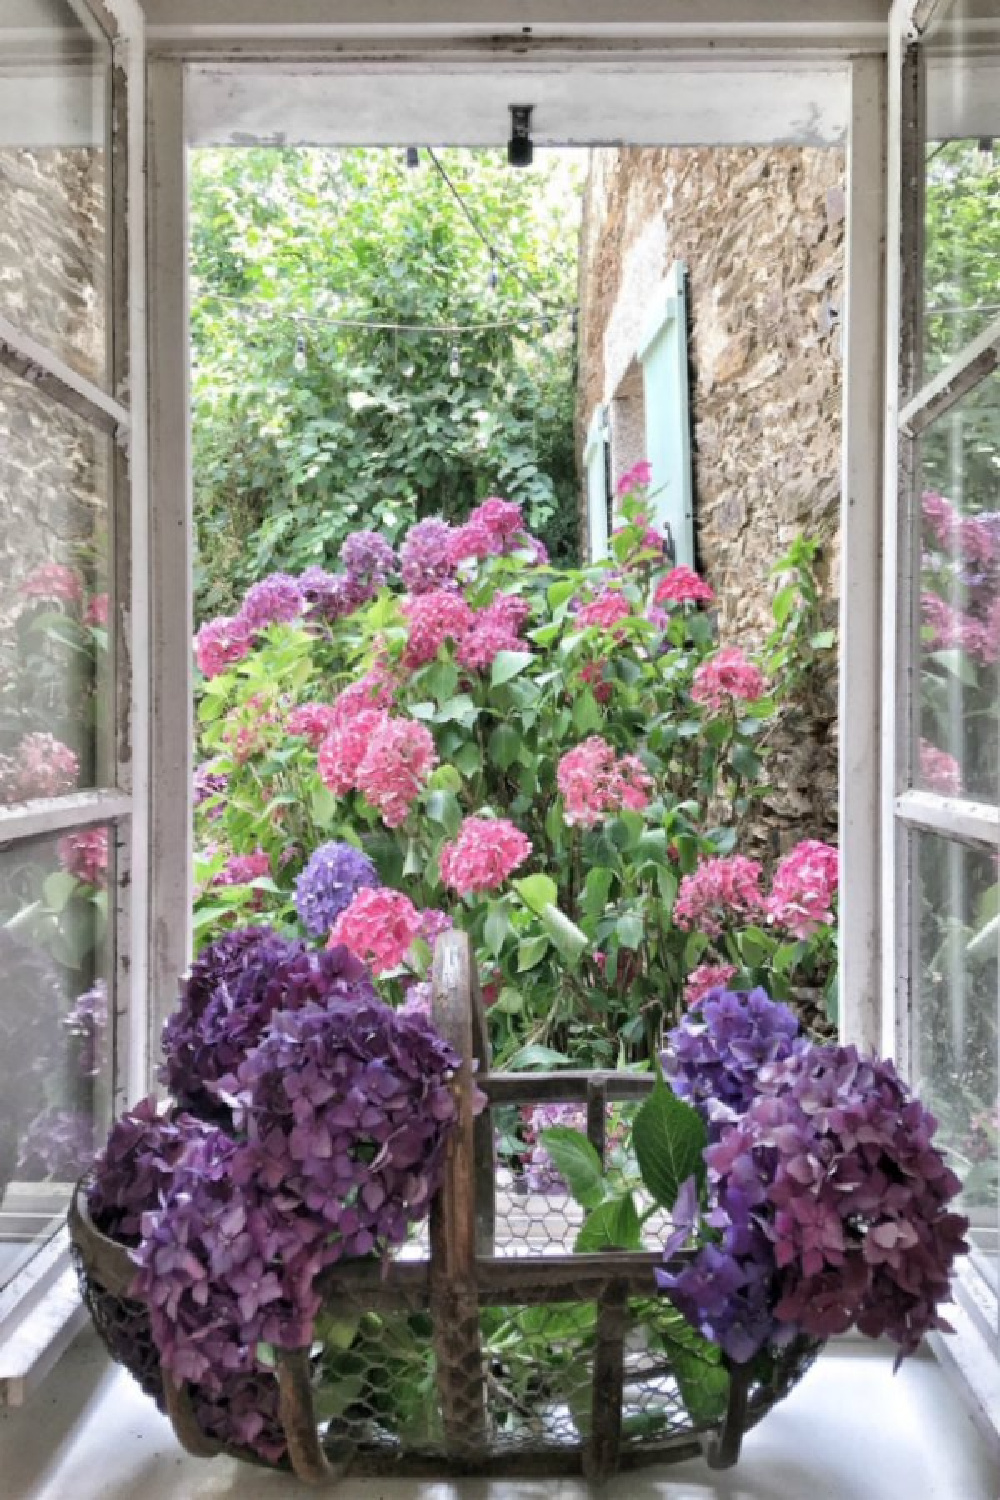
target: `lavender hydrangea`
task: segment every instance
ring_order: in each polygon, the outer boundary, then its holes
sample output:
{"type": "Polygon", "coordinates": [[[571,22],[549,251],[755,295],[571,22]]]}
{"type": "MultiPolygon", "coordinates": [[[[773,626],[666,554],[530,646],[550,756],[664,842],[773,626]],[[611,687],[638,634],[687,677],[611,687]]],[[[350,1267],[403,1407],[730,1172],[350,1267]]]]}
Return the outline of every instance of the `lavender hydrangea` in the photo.
{"type": "Polygon", "coordinates": [[[31,1182],[53,1180],[68,1182],[77,1180],[93,1161],[96,1147],[93,1115],[90,1110],[49,1107],[39,1112],[29,1124],[21,1143],[17,1169],[17,1180],[31,1182]]]}
{"type": "Polygon", "coordinates": [[[328,934],[336,919],[350,904],[359,889],[378,887],[381,883],[372,861],[361,851],[351,844],[331,841],[316,849],[296,882],[295,901],[296,911],[306,930],[313,937],[322,937],[328,934]]]}
{"type": "MultiPolygon", "coordinates": [[[[211,798],[220,797],[225,793],[228,785],[228,776],[215,770],[210,762],[200,764],[194,771],[194,806],[198,807],[211,798]]],[[[221,804],[207,811],[209,817],[218,817],[223,810],[221,804]]]]}
{"type": "Polygon", "coordinates": [[[251,586],[244,598],[240,611],[240,619],[252,631],[259,631],[274,623],[288,623],[298,618],[303,611],[304,599],[300,584],[288,574],[276,572],[251,586]]]}
{"type": "Polygon", "coordinates": [[[802,1037],[798,1020],[789,1008],[770,999],[762,988],[745,994],[718,989],[709,992],[700,1007],[687,1013],[678,1026],[666,1035],[667,1048],[662,1059],[664,1073],[676,1094],[692,1103],[703,1115],[714,1133],[745,1111],[756,1095],[759,1068],[790,1055],[802,1037]]]}
{"type": "Polygon", "coordinates": [[[555,1127],[563,1127],[582,1132],[586,1130],[586,1111],[580,1106],[565,1103],[535,1106],[528,1111],[525,1121],[525,1129],[529,1143],[524,1175],[525,1184],[532,1193],[563,1193],[567,1191],[566,1182],[556,1167],[547,1149],[539,1137],[544,1130],[555,1127]]]}
{"type": "MultiPolygon", "coordinates": [[[[914,1351],[927,1331],[949,1327],[936,1308],[948,1299],[953,1260],[966,1249],[967,1220],[947,1208],[961,1187],[933,1140],[937,1123],[903,1085],[891,1063],[861,1057],[854,1047],[804,1045],[778,1060],[763,1063],[756,1074],[756,1094],[740,1118],[706,1149],[711,1209],[703,1221],[711,1236],[687,1265],[657,1273],[660,1286],[690,1321],[735,1359],[747,1360],[761,1348],[802,1333],[820,1340],[855,1326],[870,1337],[889,1336],[899,1345],[900,1358],[914,1351]]],[[[680,1229],[667,1245],[668,1254],[699,1220],[697,1206],[689,1202],[674,1213],[680,1229]]]]}
{"type": "Polygon", "coordinates": [[[373,597],[375,590],[370,582],[347,573],[333,574],[318,566],[311,566],[299,578],[299,586],[306,604],[306,617],[310,622],[333,623],[354,613],[373,597]]]}
{"type": "Polygon", "coordinates": [[[90,988],[79,995],[63,1021],[63,1027],[76,1043],[76,1068],[81,1077],[96,1078],[102,1073],[105,1061],[108,1008],[107,984],[100,978],[90,988]]]}
{"type": "Polygon", "coordinates": [[[312,1008],[276,1016],[266,1037],[240,1066],[234,1089],[239,1127],[246,1130],[250,1148],[233,1170],[262,1189],[301,1204],[327,1235],[327,1259],[364,1255],[380,1246],[402,1242],[411,1223],[425,1215],[440,1180],[445,1142],[458,1108],[448,1082],[460,1059],[422,1018],[398,1014],[373,996],[332,1001],[323,1011],[312,1008]]]}
{"type": "Polygon", "coordinates": [[[454,565],[450,558],[451,527],[440,519],[428,518],[415,524],[408,531],[400,550],[401,574],[403,583],[412,594],[426,593],[445,585],[454,576],[454,565]]]}
{"type": "Polygon", "coordinates": [[[87,1194],[88,1207],[97,1229],[108,1236],[129,1245],[138,1244],[142,1215],[158,1207],[182,1153],[193,1140],[204,1138],[213,1128],[180,1110],[161,1107],[151,1095],[126,1112],[113,1125],[105,1146],[94,1163],[87,1194]]]}
{"type": "Polygon", "coordinates": [[[210,1119],[227,1119],[227,1112],[219,1096],[220,1081],[235,1074],[248,1053],[257,1046],[277,1012],[298,1010],[304,1006],[322,1007],[343,999],[356,1004],[375,996],[366,967],[341,946],[317,953],[282,938],[267,928],[255,928],[221,939],[199,958],[182,993],[180,1007],[164,1028],[163,1046],[166,1062],[161,1075],[180,1104],[210,1119]]]}
{"type": "Polygon", "coordinates": [[[380,588],[396,570],[396,560],[394,550],[388,540],[379,533],[371,530],[360,530],[350,534],[345,540],[340,550],[340,560],[346,572],[366,585],[380,588]]]}

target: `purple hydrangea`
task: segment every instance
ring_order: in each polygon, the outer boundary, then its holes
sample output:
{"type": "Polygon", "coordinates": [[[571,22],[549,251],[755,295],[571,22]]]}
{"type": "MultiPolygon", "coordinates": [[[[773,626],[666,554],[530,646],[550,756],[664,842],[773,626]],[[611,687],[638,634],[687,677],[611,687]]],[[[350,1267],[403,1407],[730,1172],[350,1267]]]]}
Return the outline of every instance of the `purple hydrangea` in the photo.
{"type": "Polygon", "coordinates": [[[179,1110],[161,1107],[151,1095],[123,1114],[111,1129],[105,1147],[95,1161],[88,1191],[88,1206],[96,1227],[109,1237],[130,1245],[138,1243],[142,1216],[157,1207],[184,1150],[192,1140],[205,1137],[212,1127],[179,1110]]]}
{"type": "Polygon", "coordinates": [[[98,979],[92,987],[78,996],[72,1008],[63,1020],[64,1029],[77,1041],[77,1069],[81,1077],[98,1077],[103,1070],[106,1052],[106,1037],[108,1014],[107,984],[103,979],[98,979]]]}
{"type": "Polygon", "coordinates": [[[367,1254],[378,1247],[402,1242],[410,1224],[424,1216],[440,1181],[446,1139],[458,1109],[448,1082],[460,1059],[423,1019],[397,1013],[373,996],[332,1001],[323,1011],[313,1008],[277,1015],[265,1039],[242,1063],[234,1090],[238,1126],[246,1130],[250,1149],[233,1170],[267,1191],[302,1204],[309,1217],[323,1227],[328,1260],[367,1254]]]}
{"type": "MultiPolygon", "coordinates": [[[[870,1337],[889,1336],[900,1346],[900,1358],[914,1351],[926,1332],[948,1326],[936,1308],[949,1297],[953,1260],[966,1250],[967,1219],[947,1209],[961,1185],[933,1141],[937,1123],[901,1082],[892,1064],[861,1057],[854,1047],[804,1045],[779,1060],[762,1063],[757,1073],[757,1094],[740,1118],[706,1149],[711,1209],[703,1221],[714,1241],[703,1245],[688,1265],[658,1273],[659,1285],[690,1321],[734,1358],[746,1361],[763,1346],[803,1334],[820,1340],[855,1327],[870,1337]]],[[[680,1228],[667,1247],[668,1253],[698,1220],[697,1206],[687,1202],[674,1214],[680,1228]]]]}
{"type": "Polygon", "coordinates": [[[331,624],[354,613],[372,598],[375,591],[371,584],[358,577],[345,573],[333,574],[318,566],[311,566],[300,576],[299,583],[307,608],[307,618],[311,621],[319,621],[331,624]]]}
{"type": "MultiPolygon", "coordinates": [[[[228,784],[228,776],[215,770],[209,761],[195,768],[194,777],[194,804],[197,808],[210,798],[219,797],[226,792],[228,784]]],[[[219,817],[223,810],[221,804],[209,810],[208,817],[219,817]]]]}
{"type": "Polygon", "coordinates": [[[762,988],[745,994],[718,989],[709,992],[700,1006],[691,1010],[667,1036],[667,1049],[662,1058],[663,1071],[674,1092],[694,1105],[701,1112],[715,1133],[746,1110],[756,1094],[759,1068],[790,1055],[801,1038],[800,1023],[789,1008],[770,999],[762,988]]]}
{"type": "Polygon", "coordinates": [[[28,1126],[21,1144],[17,1170],[18,1181],[41,1181],[45,1180],[76,1181],[93,1162],[96,1146],[93,1115],[89,1110],[49,1107],[38,1113],[28,1126]]]}
{"type": "Polygon", "coordinates": [[[402,581],[411,594],[419,594],[429,592],[448,583],[454,575],[454,566],[450,558],[450,548],[452,529],[446,522],[433,518],[418,522],[409,529],[400,551],[402,581]]]}
{"type": "Polygon", "coordinates": [[[540,1193],[563,1193],[567,1191],[566,1182],[554,1164],[548,1151],[539,1137],[543,1131],[555,1127],[563,1127],[582,1132],[586,1131],[586,1112],[581,1106],[564,1103],[535,1106],[528,1111],[525,1123],[529,1146],[524,1175],[526,1184],[530,1191],[540,1193]]]}
{"type": "Polygon", "coordinates": [[[359,889],[379,886],[381,882],[372,862],[362,851],[347,843],[331,841],[316,848],[296,883],[295,902],[296,910],[307,932],[315,938],[326,936],[337,918],[350,904],[359,889]]]}
{"type": "Polygon", "coordinates": [[[203,953],[193,966],[178,1009],[164,1027],[163,1044],[166,1064],[160,1075],[180,1104],[211,1120],[228,1118],[219,1096],[220,1081],[235,1074],[248,1053],[258,1045],[276,1012],[297,1010],[304,1006],[323,1007],[338,1000],[359,1003],[375,996],[366,967],[342,946],[316,953],[280,937],[267,928],[252,928],[223,938],[203,953]]]}
{"type": "Polygon", "coordinates": [[[367,585],[381,587],[396,570],[396,560],[394,550],[388,540],[379,533],[369,530],[360,530],[350,534],[345,540],[340,550],[340,560],[347,573],[367,585]]]}
{"type": "Polygon", "coordinates": [[[304,597],[300,584],[288,574],[277,572],[251,586],[244,598],[238,617],[250,631],[261,631],[271,624],[292,622],[303,613],[304,597]]]}

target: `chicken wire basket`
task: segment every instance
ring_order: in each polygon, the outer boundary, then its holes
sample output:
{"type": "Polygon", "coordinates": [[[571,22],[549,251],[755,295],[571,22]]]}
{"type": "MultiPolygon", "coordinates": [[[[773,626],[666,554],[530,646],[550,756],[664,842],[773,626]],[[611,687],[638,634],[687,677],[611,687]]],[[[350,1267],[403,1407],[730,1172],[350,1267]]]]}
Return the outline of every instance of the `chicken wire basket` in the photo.
{"type": "MultiPolygon", "coordinates": [[[[805,1337],[751,1365],[702,1365],[686,1353],[682,1319],[656,1289],[659,1252],[611,1251],[573,1253],[579,1222],[575,1204],[550,1193],[523,1192],[511,1174],[497,1169],[494,1121],[506,1111],[551,1104],[576,1105],[585,1117],[587,1136],[603,1160],[608,1149],[608,1122],[639,1103],[654,1084],[651,1075],[607,1072],[492,1073],[486,1027],[467,936],[449,931],[435,949],[432,1013],[436,1027],[464,1059],[454,1081],[460,1111],[427,1232],[388,1259],[341,1262],[321,1275],[322,1309],[310,1347],[275,1351],[275,1371],[260,1382],[261,1399],[286,1451],[275,1463],[311,1484],[328,1484],[346,1476],[556,1476],[579,1472],[598,1483],[619,1469],[703,1455],[717,1469],[736,1463],[744,1433],[784,1397],[812,1363],[822,1345],[805,1337]],[[487,1105],[476,1113],[477,1089],[487,1105]]],[[[225,1453],[260,1464],[260,1455],[212,1436],[212,1408],[160,1366],[145,1305],[128,1296],[136,1269],[126,1248],[98,1232],[90,1218],[82,1183],[69,1211],[70,1234],[85,1301],[104,1344],[169,1416],[181,1445],[199,1457],[225,1453]]]]}

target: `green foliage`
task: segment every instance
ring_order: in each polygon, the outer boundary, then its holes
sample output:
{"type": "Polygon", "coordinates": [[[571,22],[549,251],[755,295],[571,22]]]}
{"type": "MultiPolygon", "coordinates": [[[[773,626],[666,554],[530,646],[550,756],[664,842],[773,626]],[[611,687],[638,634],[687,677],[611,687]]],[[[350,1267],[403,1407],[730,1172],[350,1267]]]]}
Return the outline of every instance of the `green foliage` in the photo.
{"type": "MultiPolygon", "coordinates": [[[[324,318],[423,325],[490,323],[544,313],[546,307],[499,264],[496,289],[489,288],[490,258],[439,174],[428,165],[407,172],[396,152],[344,150],[201,150],[191,163],[192,288],[196,585],[199,618],[228,610],[249,583],[272,570],[332,564],[348,531],[367,525],[396,540],[415,518],[433,514],[460,519],[493,488],[523,503],[526,518],[558,558],[571,559],[576,549],[576,486],[573,432],[575,361],[569,315],[556,316],[548,333],[539,323],[457,334],[334,326],[324,318]],[[460,373],[451,374],[451,347],[457,347],[460,373]]],[[[568,307],[575,299],[577,182],[563,162],[512,174],[498,153],[441,152],[457,190],[488,237],[549,308],[568,307]]]]}

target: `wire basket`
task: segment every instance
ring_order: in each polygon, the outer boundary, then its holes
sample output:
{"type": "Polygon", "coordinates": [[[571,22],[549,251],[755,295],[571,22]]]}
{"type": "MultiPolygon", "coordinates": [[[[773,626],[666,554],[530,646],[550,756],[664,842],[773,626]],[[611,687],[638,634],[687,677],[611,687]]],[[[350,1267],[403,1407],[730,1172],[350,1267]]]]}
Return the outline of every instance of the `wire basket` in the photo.
{"type": "MultiPolygon", "coordinates": [[[[432,1011],[435,1024],[464,1060],[455,1080],[460,1112],[427,1231],[388,1260],[340,1263],[321,1275],[323,1305],[311,1347],[277,1351],[271,1402],[288,1450],[280,1465],[317,1485],[345,1476],[417,1475],[554,1476],[580,1472],[597,1483],[619,1469],[704,1455],[716,1469],[736,1463],[744,1433],[795,1385],[815,1359],[822,1344],[806,1337],[754,1364],[701,1367],[685,1354],[679,1316],[657,1292],[654,1271],[664,1263],[657,1252],[572,1253],[581,1212],[570,1199],[527,1191],[496,1166],[494,1119],[502,1111],[540,1104],[573,1103],[585,1114],[587,1135],[604,1159],[609,1120],[639,1103],[653,1085],[652,1076],[614,1072],[491,1073],[486,1027],[468,938],[449,931],[436,946],[432,1011]],[[475,1114],[476,1088],[487,1096],[487,1108],[475,1114]]],[[[167,1413],[183,1447],[201,1457],[225,1452],[260,1464],[258,1455],[214,1438],[195,1391],[161,1370],[145,1305],[127,1296],[136,1270],[127,1249],[99,1233],[89,1217],[83,1183],[70,1206],[69,1231],[85,1300],[105,1346],[167,1413]]]]}

